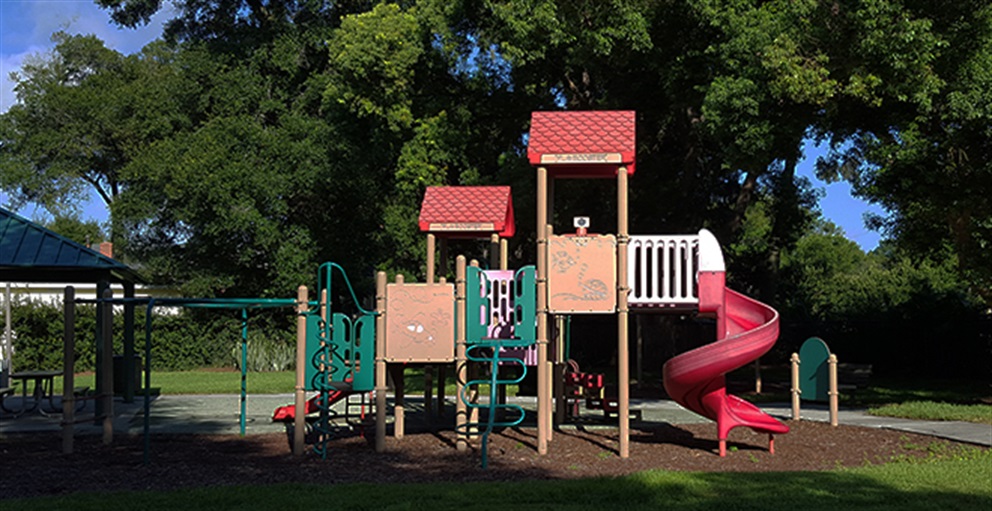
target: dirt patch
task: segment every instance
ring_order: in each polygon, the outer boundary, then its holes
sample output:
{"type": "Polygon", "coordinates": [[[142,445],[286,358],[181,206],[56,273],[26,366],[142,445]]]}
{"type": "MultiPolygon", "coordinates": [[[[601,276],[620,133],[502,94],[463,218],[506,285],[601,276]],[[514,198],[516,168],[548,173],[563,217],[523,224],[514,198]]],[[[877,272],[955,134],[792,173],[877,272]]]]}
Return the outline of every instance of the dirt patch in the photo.
{"type": "Polygon", "coordinates": [[[91,491],[170,489],[208,486],[283,483],[412,482],[559,479],[622,475],[650,469],[690,471],[815,471],[888,462],[895,457],[927,455],[927,447],[955,448],[956,443],[915,434],[848,426],[832,427],[823,423],[797,422],[789,434],[775,437],[775,455],[767,451],[767,437],[741,428],[731,433],[728,456],[719,458],[713,424],[669,425],[631,432],[631,455],[627,460],[617,457],[618,435],[616,428],[556,431],[546,456],[536,454],[536,433],[533,429],[507,430],[490,437],[489,470],[481,470],[478,445],[465,454],[454,449],[454,435],[449,431],[408,435],[403,440],[387,439],[387,453],[376,454],[369,439],[355,435],[331,441],[327,461],[312,453],[300,458],[291,456],[288,437],[279,433],[244,437],[222,435],[184,435],[152,436],[149,465],[144,464],[143,438],[139,436],[117,437],[111,446],[102,445],[98,436],[78,436],[74,455],[61,455],[61,440],[58,433],[7,435],[0,439],[0,458],[6,468],[0,482],[0,499],[91,491]]]}

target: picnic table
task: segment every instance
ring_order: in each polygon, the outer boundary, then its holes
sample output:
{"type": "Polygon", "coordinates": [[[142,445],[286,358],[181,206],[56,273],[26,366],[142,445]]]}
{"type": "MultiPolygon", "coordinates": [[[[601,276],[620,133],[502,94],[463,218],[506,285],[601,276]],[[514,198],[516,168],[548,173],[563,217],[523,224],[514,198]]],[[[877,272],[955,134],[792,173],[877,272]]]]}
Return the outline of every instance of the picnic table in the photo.
{"type": "Polygon", "coordinates": [[[53,401],[54,377],[62,375],[62,371],[54,370],[17,371],[10,374],[10,379],[21,382],[22,397],[20,410],[10,410],[0,399],[0,406],[4,411],[18,415],[36,410],[43,411],[41,407],[42,401],[48,400],[49,409],[55,410],[53,401]],[[28,399],[28,387],[30,382],[34,383],[30,409],[28,399]]]}

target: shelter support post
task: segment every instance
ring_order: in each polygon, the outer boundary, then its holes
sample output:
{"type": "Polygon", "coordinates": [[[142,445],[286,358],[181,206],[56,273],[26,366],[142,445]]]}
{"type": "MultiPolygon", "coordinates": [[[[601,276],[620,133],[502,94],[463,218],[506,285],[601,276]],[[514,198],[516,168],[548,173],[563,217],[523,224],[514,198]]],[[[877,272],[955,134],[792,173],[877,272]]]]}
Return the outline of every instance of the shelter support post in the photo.
{"type": "MultiPolygon", "coordinates": [[[[123,352],[124,358],[123,369],[125,374],[123,379],[124,383],[123,394],[125,403],[133,403],[134,401],[136,390],[134,383],[136,381],[137,371],[140,371],[140,364],[136,368],[135,361],[135,303],[129,300],[124,303],[124,323],[123,352]]],[[[135,285],[132,281],[123,283],[124,299],[133,299],[135,296],[135,285]]]]}
{"type": "MultiPolygon", "coordinates": [[[[98,341],[103,348],[102,372],[99,378],[104,390],[99,400],[103,403],[102,414],[102,429],[103,433],[102,440],[104,445],[112,444],[113,437],[113,400],[114,396],[113,383],[113,360],[111,355],[113,350],[112,335],[112,329],[113,307],[111,303],[105,302],[97,306],[103,310],[101,321],[103,325],[102,330],[102,338],[98,341]]],[[[113,297],[112,290],[108,288],[103,291],[102,297],[109,300],[113,297]]]]}
{"type": "Polygon", "coordinates": [[[75,346],[75,289],[71,286],[67,286],[64,291],[64,297],[63,306],[64,310],[63,385],[63,393],[62,406],[63,410],[62,431],[62,446],[63,454],[72,454],[74,445],[74,421],[75,404],[74,381],[75,346]]]}

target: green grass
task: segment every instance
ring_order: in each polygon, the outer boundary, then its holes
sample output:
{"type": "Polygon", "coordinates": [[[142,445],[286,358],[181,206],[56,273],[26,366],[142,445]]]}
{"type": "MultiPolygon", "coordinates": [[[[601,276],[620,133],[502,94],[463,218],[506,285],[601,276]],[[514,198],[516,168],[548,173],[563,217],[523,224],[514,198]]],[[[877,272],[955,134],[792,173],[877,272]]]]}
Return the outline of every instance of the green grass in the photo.
{"type": "MultiPolygon", "coordinates": [[[[200,371],[163,372],[152,372],[151,387],[163,394],[235,394],[241,391],[241,373],[234,371],[216,371],[202,370],[200,371]]],[[[251,372],[247,374],[246,383],[249,394],[265,394],[292,393],[295,385],[295,373],[290,370],[280,372],[251,372]]],[[[91,390],[95,388],[94,377],[91,373],[75,376],[74,386],[89,386],[91,390]]],[[[62,393],[62,378],[55,378],[56,393],[62,393]]]]}
{"type": "MultiPolygon", "coordinates": [[[[152,371],[152,388],[158,389],[161,394],[175,395],[190,394],[235,394],[241,391],[241,373],[236,371],[199,370],[199,371],[165,372],[152,371]]],[[[290,370],[280,372],[248,372],[246,380],[248,394],[269,394],[292,393],[295,385],[295,373],[290,370]]],[[[406,395],[422,395],[424,390],[424,370],[419,368],[407,368],[405,373],[406,395]]],[[[456,391],[454,371],[449,367],[446,375],[445,396],[455,396],[456,391]]],[[[95,389],[94,377],[92,373],[76,375],[74,386],[88,386],[95,389]]],[[[59,395],[62,391],[62,378],[55,378],[55,392],[59,395]]],[[[508,391],[511,396],[517,392],[517,385],[510,385],[508,391]]],[[[488,393],[488,385],[483,385],[480,392],[488,393]]]]}
{"type": "Polygon", "coordinates": [[[209,488],[164,492],[135,492],[49,497],[4,501],[5,511],[67,509],[84,510],[183,509],[187,511],[230,509],[303,509],[396,510],[532,509],[601,511],[605,509],[695,511],[715,509],[787,511],[846,510],[912,511],[992,509],[992,453],[974,448],[965,456],[890,463],[885,465],[826,472],[761,473],[697,473],[650,471],[625,477],[575,480],[480,483],[388,484],[308,485],[300,484],[209,488]]]}
{"type": "Polygon", "coordinates": [[[871,415],[925,420],[946,421],[962,421],[986,424],[992,425],[992,405],[982,404],[963,404],[929,401],[910,401],[902,403],[892,403],[869,408],[867,412],[871,415]]]}
{"type": "MultiPolygon", "coordinates": [[[[840,399],[841,406],[867,407],[870,415],[927,420],[962,421],[992,424],[992,405],[986,404],[992,394],[989,384],[978,379],[968,380],[912,379],[877,377],[873,376],[869,387],[853,392],[842,392],[840,399]]],[[[775,390],[758,395],[747,393],[741,396],[755,403],[789,402],[788,384],[779,384],[775,390]]],[[[788,372],[780,366],[761,370],[764,382],[779,382],[788,381],[788,372]]],[[[753,390],[753,366],[747,366],[727,376],[753,390]]]]}

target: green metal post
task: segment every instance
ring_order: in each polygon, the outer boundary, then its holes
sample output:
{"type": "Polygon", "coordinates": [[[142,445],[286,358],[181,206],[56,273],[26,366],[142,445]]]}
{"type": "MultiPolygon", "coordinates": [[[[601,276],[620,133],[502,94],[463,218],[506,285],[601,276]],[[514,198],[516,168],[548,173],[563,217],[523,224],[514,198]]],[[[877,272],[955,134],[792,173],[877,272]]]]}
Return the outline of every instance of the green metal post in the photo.
{"type": "Polygon", "coordinates": [[[247,315],[247,309],[243,308],[241,312],[242,320],[241,365],[241,385],[240,408],[240,433],[242,437],[246,435],[246,400],[247,388],[246,384],[247,368],[247,334],[248,330],[247,315]]]}

